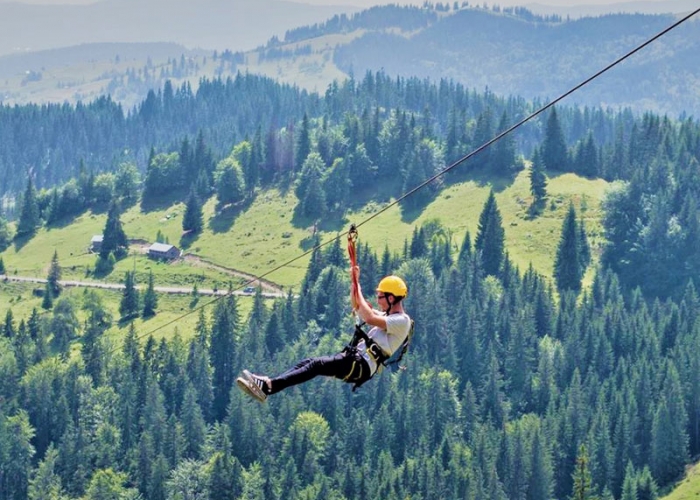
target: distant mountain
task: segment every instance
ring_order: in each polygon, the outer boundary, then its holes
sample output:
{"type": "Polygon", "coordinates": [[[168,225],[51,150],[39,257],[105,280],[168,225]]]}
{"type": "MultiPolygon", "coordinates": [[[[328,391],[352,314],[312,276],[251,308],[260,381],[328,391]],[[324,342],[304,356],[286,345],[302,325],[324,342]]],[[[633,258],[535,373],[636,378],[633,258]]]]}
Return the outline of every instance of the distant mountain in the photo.
{"type": "MultiPolygon", "coordinates": [[[[167,79],[177,86],[187,81],[195,88],[201,78],[234,76],[238,71],[264,74],[280,81],[323,93],[333,81],[380,70],[392,76],[449,79],[480,91],[487,88],[495,93],[544,100],[556,97],[671,24],[678,17],[671,15],[615,14],[569,20],[556,14],[538,15],[525,8],[491,9],[464,7],[454,11],[451,3],[432,8],[387,6],[370,8],[353,14],[336,14],[322,22],[293,22],[301,12],[317,15],[310,7],[277,0],[239,0],[228,11],[223,0],[205,0],[190,14],[191,26],[207,26],[203,29],[187,28],[183,19],[187,19],[185,0],[175,0],[166,7],[165,0],[150,0],[147,8],[133,0],[108,0],[75,9],[114,9],[112,25],[131,26],[122,33],[101,33],[102,38],[146,38],[163,40],[167,31],[177,43],[99,43],[43,52],[0,57],[0,104],[89,100],[106,93],[129,109],[140,102],[150,89],[160,89],[167,79]],[[118,5],[133,5],[133,22],[117,21],[118,5]],[[243,53],[234,45],[236,38],[256,48],[243,53]],[[270,18],[264,40],[260,27],[266,11],[270,18]],[[194,46],[208,46],[200,40],[212,36],[208,51],[187,49],[194,46]],[[226,45],[222,33],[227,33],[232,45],[226,45]],[[211,49],[219,48],[218,58],[211,49]]],[[[700,116],[700,21],[692,19],[571,96],[567,102],[593,106],[630,107],[635,111],[700,116]]],[[[689,0],[625,4],[658,8],[663,3],[673,10],[685,8],[689,0]]],[[[0,41],[7,38],[1,27],[8,23],[0,3],[0,41]]],[[[57,29],[67,37],[67,30],[57,29]]]]}
{"type": "Polygon", "coordinates": [[[86,5],[38,5],[15,3],[0,3],[0,54],[51,49],[89,43],[124,42],[134,43],[153,42],[175,42],[191,48],[250,50],[276,35],[283,35],[286,30],[298,26],[322,21],[339,12],[352,12],[352,8],[335,6],[316,6],[280,0],[152,0],[106,0],[86,5]]]}
{"type": "MultiPolygon", "coordinates": [[[[335,50],[334,61],[341,70],[360,76],[369,70],[384,69],[388,74],[417,76],[435,79],[450,78],[477,89],[488,88],[499,94],[512,94],[530,98],[554,98],[670,25],[676,19],[669,15],[620,14],[566,21],[551,21],[478,9],[466,9],[453,13],[408,36],[388,30],[369,30],[335,50]]],[[[691,20],[660,39],[571,97],[578,103],[592,105],[630,106],[634,109],[676,114],[686,111],[700,117],[700,95],[697,91],[700,80],[700,23],[691,20]]]]}
{"type": "Polygon", "coordinates": [[[661,1],[637,1],[586,5],[558,6],[548,5],[540,3],[531,3],[525,4],[526,8],[535,13],[545,15],[559,15],[563,17],[577,18],[582,17],[598,16],[613,13],[663,14],[689,12],[698,7],[697,0],[663,0],[661,1]]]}

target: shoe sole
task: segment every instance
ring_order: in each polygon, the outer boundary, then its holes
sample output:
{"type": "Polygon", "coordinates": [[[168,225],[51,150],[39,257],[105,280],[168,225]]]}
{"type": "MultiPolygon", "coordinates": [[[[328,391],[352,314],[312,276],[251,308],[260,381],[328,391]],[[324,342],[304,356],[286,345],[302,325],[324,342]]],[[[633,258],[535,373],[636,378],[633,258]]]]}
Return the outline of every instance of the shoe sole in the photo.
{"type": "Polygon", "coordinates": [[[241,377],[236,379],[237,386],[246,394],[262,403],[266,401],[267,397],[259,389],[256,385],[241,377]]]}

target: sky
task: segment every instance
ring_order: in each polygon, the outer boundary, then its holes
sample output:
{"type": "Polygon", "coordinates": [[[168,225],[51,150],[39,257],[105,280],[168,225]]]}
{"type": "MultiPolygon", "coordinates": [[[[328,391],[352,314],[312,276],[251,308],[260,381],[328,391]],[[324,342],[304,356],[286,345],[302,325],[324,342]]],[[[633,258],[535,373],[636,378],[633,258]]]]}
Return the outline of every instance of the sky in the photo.
{"type": "MultiPolygon", "coordinates": [[[[607,4],[624,2],[625,0],[618,2],[612,2],[604,0],[488,0],[485,2],[491,5],[497,4],[501,6],[524,5],[535,3],[546,5],[562,6],[603,5],[607,4]]],[[[380,0],[289,0],[299,3],[304,3],[318,5],[347,5],[365,8],[382,4],[421,5],[424,0],[388,0],[384,1],[380,0]]],[[[0,0],[0,3],[10,3],[8,2],[39,4],[53,5],[66,4],[86,4],[93,3],[100,0],[0,0]]],[[[469,0],[469,4],[483,4],[485,0],[469,0]]],[[[455,0],[431,0],[433,4],[439,1],[453,3],[455,0]]],[[[461,5],[463,0],[458,0],[461,5]]]]}
{"type": "MultiPolygon", "coordinates": [[[[536,3],[557,6],[601,5],[612,3],[608,0],[552,0],[497,0],[495,1],[489,0],[485,2],[489,5],[511,6],[518,5],[523,6],[529,3],[536,3]]],[[[388,0],[384,2],[376,0],[294,0],[294,1],[320,5],[349,5],[366,8],[374,5],[391,3],[405,5],[419,5],[423,4],[423,0],[388,0]]],[[[470,5],[480,5],[484,3],[484,0],[469,0],[470,5]]],[[[432,4],[439,1],[443,3],[447,2],[452,4],[455,0],[431,0],[432,4]]],[[[461,5],[463,0],[458,0],[461,5]]]]}

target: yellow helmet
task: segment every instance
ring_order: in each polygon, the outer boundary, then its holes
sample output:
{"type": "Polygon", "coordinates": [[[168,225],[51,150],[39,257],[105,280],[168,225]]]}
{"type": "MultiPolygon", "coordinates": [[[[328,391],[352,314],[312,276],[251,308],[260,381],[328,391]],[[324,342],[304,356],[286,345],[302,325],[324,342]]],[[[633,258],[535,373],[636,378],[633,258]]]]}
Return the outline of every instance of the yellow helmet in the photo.
{"type": "Polygon", "coordinates": [[[396,276],[392,275],[383,278],[379,283],[376,289],[378,292],[388,293],[397,297],[405,297],[408,292],[408,288],[405,282],[400,278],[396,276]]]}

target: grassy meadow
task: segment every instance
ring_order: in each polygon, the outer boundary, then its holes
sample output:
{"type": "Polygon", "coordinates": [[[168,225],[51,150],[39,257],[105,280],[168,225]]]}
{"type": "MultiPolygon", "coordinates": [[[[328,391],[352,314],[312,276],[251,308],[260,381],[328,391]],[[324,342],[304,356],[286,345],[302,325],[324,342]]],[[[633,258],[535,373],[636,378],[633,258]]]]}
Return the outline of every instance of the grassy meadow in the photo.
{"type": "MultiPolygon", "coordinates": [[[[284,192],[275,189],[261,192],[247,207],[226,207],[217,213],[216,198],[211,198],[204,207],[205,229],[192,240],[183,239],[181,229],[184,204],[177,202],[168,207],[146,212],[137,204],[121,215],[124,231],[132,241],[128,257],[119,262],[108,276],[95,277],[93,271],[97,256],[88,250],[91,237],[102,232],[107,214],[86,213],[59,227],[43,228],[32,238],[18,245],[13,245],[1,254],[9,275],[46,278],[53,253],[57,250],[64,279],[121,283],[127,270],[135,270],[138,283],[145,283],[149,272],[153,272],[156,285],[190,287],[196,282],[199,288],[225,288],[229,282],[239,287],[245,280],[213,267],[182,260],[168,263],[148,259],[144,252],[160,232],[172,244],[217,266],[261,276],[287,289],[299,286],[306,270],[308,255],[271,273],[277,267],[300,256],[308,247],[312,229],[294,220],[293,214],[297,201],[291,190],[284,192]]],[[[496,198],[503,220],[507,249],[512,260],[522,271],[531,265],[542,274],[550,278],[563,219],[571,202],[585,223],[596,263],[603,240],[601,222],[601,202],[609,185],[605,181],[585,179],[569,173],[550,177],[548,187],[548,200],[537,215],[531,215],[528,170],[523,170],[511,182],[495,185],[496,198]]],[[[437,219],[451,238],[454,252],[458,250],[468,230],[474,240],[478,230],[478,219],[491,187],[490,180],[476,178],[447,186],[433,201],[420,211],[406,212],[399,206],[394,206],[370,220],[386,204],[371,202],[357,211],[346,214],[342,220],[319,221],[320,241],[329,241],[347,229],[351,223],[359,224],[360,239],[380,255],[386,245],[390,250],[400,252],[416,227],[437,219]]]]}
{"type": "MultiPolygon", "coordinates": [[[[272,273],[273,269],[302,255],[309,247],[311,229],[293,218],[297,201],[291,189],[284,192],[275,189],[261,192],[247,207],[227,207],[218,211],[214,197],[204,207],[205,229],[193,240],[183,240],[181,227],[184,205],[179,201],[167,207],[144,211],[138,204],[125,211],[121,218],[126,234],[133,241],[128,257],[118,262],[111,274],[95,277],[93,271],[97,256],[88,250],[91,237],[102,232],[107,214],[89,212],[55,227],[40,229],[33,238],[11,247],[1,254],[9,275],[46,278],[53,253],[57,250],[64,280],[122,283],[126,270],[135,270],[137,283],[143,287],[152,271],[156,287],[192,287],[195,282],[200,290],[241,286],[246,281],[223,270],[187,259],[168,263],[148,259],[144,252],[160,232],[171,243],[215,266],[262,276],[286,289],[298,289],[308,266],[308,255],[272,273]]],[[[550,278],[562,223],[570,201],[584,220],[593,250],[594,267],[597,262],[602,237],[600,204],[608,185],[605,181],[584,179],[572,174],[555,175],[549,179],[547,203],[535,217],[531,215],[528,171],[524,170],[511,181],[493,183],[505,231],[507,249],[512,260],[523,272],[530,264],[545,277],[550,278]]],[[[478,230],[478,219],[494,179],[471,178],[448,186],[423,209],[408,213],[396,205],[370,220],[386,204],[373,202],[339,220],[320,221],[319,228],[322,243],[329,241],[348,229],[350,222],[359,224],[360,241],[367,244],[380,255],[386,247],[400,253],[416,227],[438,219],[451,240],[456,255],[468,230],[473,242],[478,230]]],[[[177,329],[185,339],[191,335],[198,318],[195,308],[203,307],[209,317],[212,307],[205,305],[215,299],[203,296],[193,307],[191,296],[159,294],[158,314],[153,318],[134,320],[139,336],[172,336],[177,329]]],[[[12,308],[15,320],[28,317],[34,306],[41,312],[41,297],[36,293],[44,285],[0,281],[0,315],[12,308]]],[[[105,304],[117,320],[121,291],[98,290],[105,304]]],[[[115,324],[108,333],[116,340],[123,337],[129,324],[115,324]]],[[[239,297],[241,315],[245,319],[252,304],[252,297],[239,297]]],[[[82,289],[68,288],[64,294],[80,299],[82,289]]],[[[585,278],[588,285],[593,275],[592,268],[585,278]]]]}
{"type": "Polygon", "coordinates": [[[665,495],[660,497],[661,500],[695,500],[700,497],[700,464],[696,463],[687,467],[685,477],[676,484],[673,490],[672,490],[665,495]]]}

